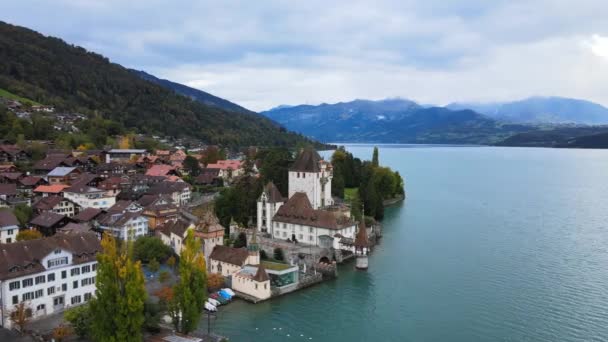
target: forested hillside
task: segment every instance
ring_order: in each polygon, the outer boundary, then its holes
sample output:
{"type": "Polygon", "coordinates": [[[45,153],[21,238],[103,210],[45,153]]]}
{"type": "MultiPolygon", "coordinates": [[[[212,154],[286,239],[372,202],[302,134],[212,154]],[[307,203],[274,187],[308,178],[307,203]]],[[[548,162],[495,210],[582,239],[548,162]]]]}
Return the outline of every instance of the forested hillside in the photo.
{"type": "Polygon", "coordinates": [[[77,46],[67,44],[58,38],[46,37],[32,30],[0,22],[0,88],[10,92],[43,104],[55,106],[58,111],[78,112],[97,119],[99,134],[108,134],[112,131],[123,129],[144,133],[181,137],[186,136],[198,138],[208,143],[233,146],[256,145],[291,146],[311,142],[300,135],[289,132],[271,120],[254,113],[228,111],[217,107],[208,106],[176,93],[139,77],[120,65],[112,63],[106,58],[77,46]]]}

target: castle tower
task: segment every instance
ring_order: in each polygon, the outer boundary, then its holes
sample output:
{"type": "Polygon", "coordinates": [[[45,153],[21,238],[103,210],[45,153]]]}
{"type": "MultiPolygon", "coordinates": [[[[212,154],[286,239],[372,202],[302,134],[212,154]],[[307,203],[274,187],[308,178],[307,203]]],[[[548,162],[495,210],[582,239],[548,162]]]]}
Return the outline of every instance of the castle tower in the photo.
{"type": "Polygon", "coordinates": [[[248,264],[255,265],[259,265],[260,261],[259,246],[257,242],[257,229],[255,228],[254,227],[251,239],[247,246],[248,252],[249,255],[247,260],[248,264]]]}
{"type": "Polygon", "coordinates": [[[257,202],[257,229],[262,232],[265,233],[273,234],[273,218],[280,206],[284,204],[285,199],[273,182],[269,182],[265,187],[257,202]]]}
{"type": "Polygon", "coordinates": [[[300,153],[292,166],[289,170],[289,199],[297,192],[302,192],[306,194],[314,209],[322,208],[333,204],[333,199],[331,195],[331,185],[333,174],[331,164],[323,160],[317,152],[313,149],[307,148],[300,153]]]}
{"type": "Polygon", "coordinates": [[[366,270],[368,267],[368,256],[370,249],[370,245],[365,224],[363,219],[359,224],[359,228],[354,242],[356,259],[356,268],[362,270],[366,270]]]}

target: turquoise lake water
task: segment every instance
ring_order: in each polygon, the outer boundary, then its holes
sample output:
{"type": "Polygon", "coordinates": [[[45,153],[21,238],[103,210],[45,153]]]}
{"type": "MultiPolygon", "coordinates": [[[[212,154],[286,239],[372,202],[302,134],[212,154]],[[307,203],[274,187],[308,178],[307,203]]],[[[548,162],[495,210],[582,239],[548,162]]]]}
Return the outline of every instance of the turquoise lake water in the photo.
{"type": "MultiPolygon", "coordinates": [[[[380,146],[380,163],[400,171],[406,181],[407,201],[386,210],[383,242],[373,251],[368,272],[355,271],[352,263],[340,267],[340,278],[297,293],[256,305],[238,301],[222,308],[211,328],[234,341],[460,341],[608,341],[608,150],[529,149],[519,148],[399,146],[380,146]]],[[[346,147],[358,157],[371,160],[372,146],[354,145],[346,147]]]]}

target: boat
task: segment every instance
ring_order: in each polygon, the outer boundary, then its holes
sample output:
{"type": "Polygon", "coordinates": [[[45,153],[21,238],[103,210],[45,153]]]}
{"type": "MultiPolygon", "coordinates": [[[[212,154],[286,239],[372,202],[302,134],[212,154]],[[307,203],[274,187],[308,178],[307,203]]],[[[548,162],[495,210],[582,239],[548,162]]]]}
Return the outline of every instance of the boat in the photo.
{"type": "Polygon", "coordinates": [[[235,296],[235,293],[229,288],[223,288],[222,290],[226,292],[232,296],[235,296]]]}
{"type": "Polygon", "coordinates": [[[208,298],[208,300],[207,301],[216,307],[222,305],[220,304],[222,303],[217,300],[213,298],[208,298]]]}
{"type": "Polygon", "coordinates": [[[217,310],[217,308],[210,303],[209,302],[205,302],[204,306],[205,310],[209,311],[210,312],[216,312],[217,310]]]}

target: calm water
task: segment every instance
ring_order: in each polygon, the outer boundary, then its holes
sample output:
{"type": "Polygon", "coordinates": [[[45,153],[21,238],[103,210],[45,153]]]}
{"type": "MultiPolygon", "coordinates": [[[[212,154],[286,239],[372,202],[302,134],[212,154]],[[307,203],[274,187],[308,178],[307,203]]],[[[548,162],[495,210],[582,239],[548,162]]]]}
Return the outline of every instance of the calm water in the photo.
{"type": "MultiPolygon", "coordinates": [[[[370,259],[370,269],[366,272],[353,271],[353,263],[341,267],[339,279],[281,298],[257,305],[237,302],[223,308],[212,328],[236,341],[302,341],[306,340],[331,341],[608,341],[608,155],[608,151],[471,147],[439,147],[383,146],[380,150],[380,162],[400,171],[406,178],[407,202],[387,210],[383,240],[370,259]]],[[[372,147],[359,145],[347,147],[358,157],[371,159],[372,147]]]]}

